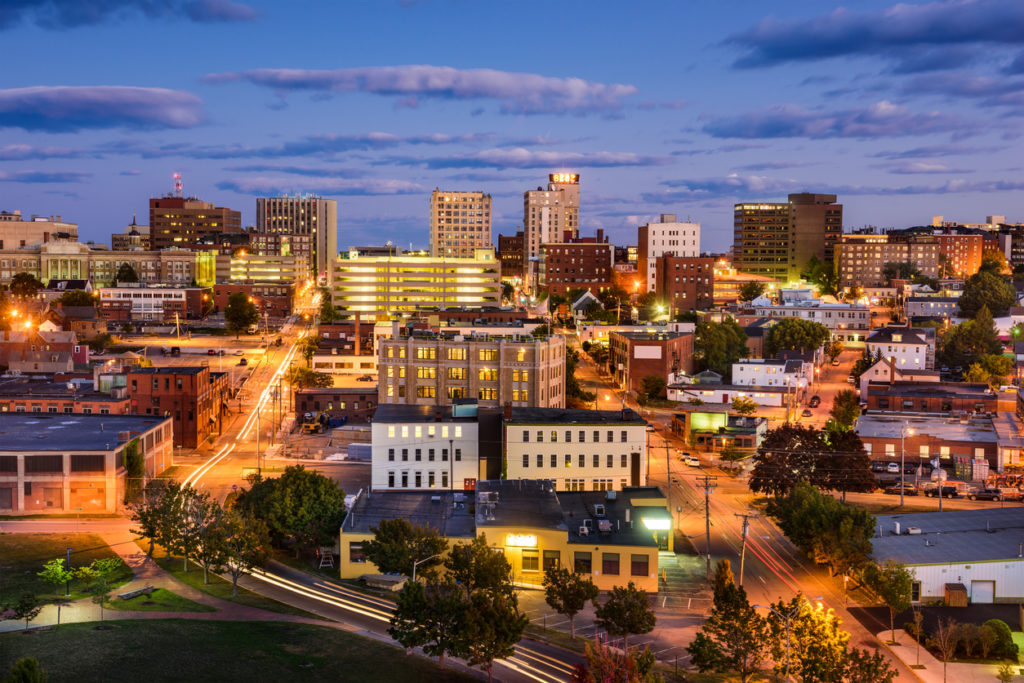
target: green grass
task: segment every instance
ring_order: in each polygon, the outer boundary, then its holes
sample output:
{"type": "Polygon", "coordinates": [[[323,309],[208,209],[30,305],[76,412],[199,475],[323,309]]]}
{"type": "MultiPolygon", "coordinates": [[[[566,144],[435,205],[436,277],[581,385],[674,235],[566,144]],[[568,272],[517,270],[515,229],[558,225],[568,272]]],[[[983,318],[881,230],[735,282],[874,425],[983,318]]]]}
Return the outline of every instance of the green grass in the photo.
{"type": "Polygon", "coordinates": [[[0,635],[0,650],[5,650],[10,662],[22,657],[36,657],[51,683],[67,681],[104,681],[108,683],[134,683],[142,678],[148,681],[302,681],[308,683],[335,681],[371,682],[410,681],[466,682],[478,680],[466,674],[439,668],[436,663],[420,657],[404,655],[400,649],[337,629],[291,623],[184,620],[114,620],[103,624],[107,630],[95,630],[95,624],[71,624],[27,636],[14,632],[0,635]]]}
{"type": "MultiPolygon", "coordinates": [[[[57,588],[45,582],[37,575],[45,563],[55,558],[64,558],[68,547],[72,547],[71,560],[72,568],[88,565],[94,560],[119,556],[96,534],[79,533],[75,534],[0,534],[0,602],[15,600],[26,592],[36,593],[44,602],[56,596],[57,588]]],[[[111,585],[115,588],[128,582],[134,577],[129,567],[123,564],[111,579],[111,585]]],[[[79,581],[71,581],[71,600],[87,597],[79,581]]],[[[64,597],[64,590],[61,586],[59,593],[64,597]]]]}
{"type": "Polygon", "coordinates": [[[128,600],[120,600],[112,593],[113,599],[104,606],[108,609],[119,610],[169,612],[217,612],[215,608],[198,603],[161,588],[157,588],[153,593],[140,595],[128,600]]]}
{"type": "MultiPolygon", "coordinates": [[[[190,562],[188,571],[183,571],[183,564],[180,557],[166,558],[161,546],[156,546],[153,559],[162,568],[178,580],[195,589],[221,599],[248,606],[284,614],[316,619],[325,620],[323,617],[258,594],[239,586],[237,597],[232,597],[232,583],[211,572],[209,584],[204,583],[204,575],[202,567],[190,562]]],[[[148,551],[148,541],[140,540],[136,542],[144,552],[148,551]]]]}

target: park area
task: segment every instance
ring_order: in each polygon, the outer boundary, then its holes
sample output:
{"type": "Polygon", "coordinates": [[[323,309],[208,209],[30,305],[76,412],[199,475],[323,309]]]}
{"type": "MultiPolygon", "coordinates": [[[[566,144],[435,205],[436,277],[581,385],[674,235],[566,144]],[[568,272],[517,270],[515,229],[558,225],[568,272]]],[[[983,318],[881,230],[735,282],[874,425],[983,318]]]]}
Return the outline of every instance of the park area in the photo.
{"type": "MultiPolygon", "coordinates": [[[[67,560],[67,549],[71,547],[70,564],[72,569],[87,566],[98,560],[120,558],[98,535],[85,533],[56,534],[0,534],[0,604],[18,600],[24,593],[33,593],[46,603],[55,597],[65,595],[65,585],[57,586],[48,583],[38,575],[46,563],[56,559],[67,560]]],[[[112,588],[132,580],[132,570],[122,563],[107,581],[112,588]]],[[[71,599],[76,600],[87,596],[83,582],[77,578],[70,581],[71,599]]]]}

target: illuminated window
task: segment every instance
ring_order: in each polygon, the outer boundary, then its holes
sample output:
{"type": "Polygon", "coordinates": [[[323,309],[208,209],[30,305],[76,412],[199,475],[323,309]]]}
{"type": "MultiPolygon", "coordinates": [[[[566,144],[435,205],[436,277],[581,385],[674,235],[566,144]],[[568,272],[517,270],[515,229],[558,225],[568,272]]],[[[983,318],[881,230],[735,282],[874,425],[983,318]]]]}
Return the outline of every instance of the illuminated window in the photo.
{"type": "Polygon", "coordinates": [[[401,427],[401,432],[402,438],[408,438],[409,434],[409,428],[406,424],[401,427]]]}
{"type": "Polygon", "coordinates": [[[493,368],[480,368],[478,371],[478,379],[481,381],[497,381],[497,370],[493,368]]]}
{"type": "Polygon", "coordinates": [[[388,425],[388,436],[389,438],[393,438],[396,436],[396,432],[395,425],[388,425]]]}
{"type": "Polygon", "coordinates": [[[454,438],[462,438],[463,434],[462,427],[461,425],[458,425],[454,427],[454,438]]]}
{"type": "Polygon", "coordinates": [[[449,367],[447,371],[447,376],[449,380],[466,380],[466,369],[461,367],[457,368],[453,368],[449,367]]]}
{"type": "Polygon", "coordinates": [[[436,379],[436,368],[432,367],[417,367],[417,377],[420,379],[436,379]]]}
{"type": "Polygon", "coordinates": [[[430,347],[418,347],[416,350],[416,359],[436,359],[436,348],[430,347]]]}
{"type": "Polygon", "coordinates": [[[478,354],[478,359],[481,361],[498,361],[498,351],[495,349],[479,349],[478,354]]]}
{"type": "Polygon", "coordinates": [[[450,360],[466,360],[466,348],[449,348],[447,351],[449,361],[450,360]]]}

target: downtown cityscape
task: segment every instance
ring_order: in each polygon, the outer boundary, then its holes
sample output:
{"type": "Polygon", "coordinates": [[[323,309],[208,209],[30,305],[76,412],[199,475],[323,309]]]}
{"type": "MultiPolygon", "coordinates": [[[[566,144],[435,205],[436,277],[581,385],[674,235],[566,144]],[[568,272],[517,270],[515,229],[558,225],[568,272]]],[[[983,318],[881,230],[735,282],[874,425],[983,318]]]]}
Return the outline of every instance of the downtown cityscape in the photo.
{"type": "Polygon", "coordinates": [[[282,3],[267,0],[24,0],[0,4],[7,57],[0,98],[0,681],[468,681],[638,683],[697,681],[912,682],[1024,680],[1024,150],[1024,4],[1012,0],[672,3],[488,3],[471,0],[282,3]]]}

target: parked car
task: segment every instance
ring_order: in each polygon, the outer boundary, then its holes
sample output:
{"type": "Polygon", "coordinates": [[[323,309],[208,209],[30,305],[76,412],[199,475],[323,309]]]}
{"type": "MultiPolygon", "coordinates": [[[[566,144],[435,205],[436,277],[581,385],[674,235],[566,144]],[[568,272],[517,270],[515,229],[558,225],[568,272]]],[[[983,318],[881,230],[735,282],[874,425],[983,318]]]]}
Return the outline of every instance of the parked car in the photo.
{"type": "MultiPolygon", "coordinates": [[[[941,493],[941,497],[946,498],[958,498],[959,494],[956,486],[948,485],[943,485],[941,493]]],[[[939,487],[936,485],[932,485],[925,488],[924,493],[926,497],[939,497],[939,487]]]]}
{"type": "Polygon", "coordinates": [[[356,381],[366,382],[367,381],[373,381],[375,378],[371,375],[365,375],[358,377],[356,381]]]}
{"type": "Polygon", "coordinates": [[[900,474],[900,464],[893,462],[886,464],[886,472],[892,474],[900,474]]]}
{"type": "Polygon", "coordinates": [[[174,346],[170,348],[170,355],[173,356],[180,356],[181,351],[180,347],[174,346]]]}
{"type": "Polygon", "coordinates": [[[940,373],[947,374],[950,372],[950,368],[946,365],[942,365],[940,369],[940,373]]]}
{"type": "Polygon", "coordinates": [[[813,415],[812,411],[808,409],[804,409],[801,414],[804,417],[813,417],[813,415]]]}
{"type": "Polygon", "coordinates": [[[818,395],[813,395],[808,403],[809,407],[814,408],[818,407],[822,401],[818,395]]]}
{"type": "Polygon", "coordinates": [[[882,461],[871,461],[871,472],[882,473],[886,472],[886,463],[882,461]]]}
{"type": "Polygon", "coordinates": [[[985,500],[1000,501],[1002,497],[1002,491],[997,488],[981,488],[969,492],[968,497],[971,500],[985,500]]]}
{"type": "Polygon", "coordinates": [[[850,384],[855,384],[856,380],[856,378],[852,374],[847,376],[847,383],[850,384]]]}
{"type": "Polygon", "coordinates": [[[918,490],[911,484],[900,484],[898,483],[893,485],[888,486],[883,489],[883,494],[899,495],[902,487],[903,494],[906,495],[914,496],[918,495],[918,490]]]}
{"type": "Polygon", "coordinates": [[[246,366],[249,364],[248,363],[247,359],[243,357],[239,360],[238,365],[239,366],[246,366]]]}
{"type": "Polygon", "coordinates": [[[217,351],[214,349],[208,349],[208,355],[213,356],[217,355],[217,351]]]}
{"type": "Polygon", "coordinates": [[[836,359],[831,362],[832,367],[833,366],[834,366],[838,367],[840,365],[840,361],[837,359],[836,359]]]}

